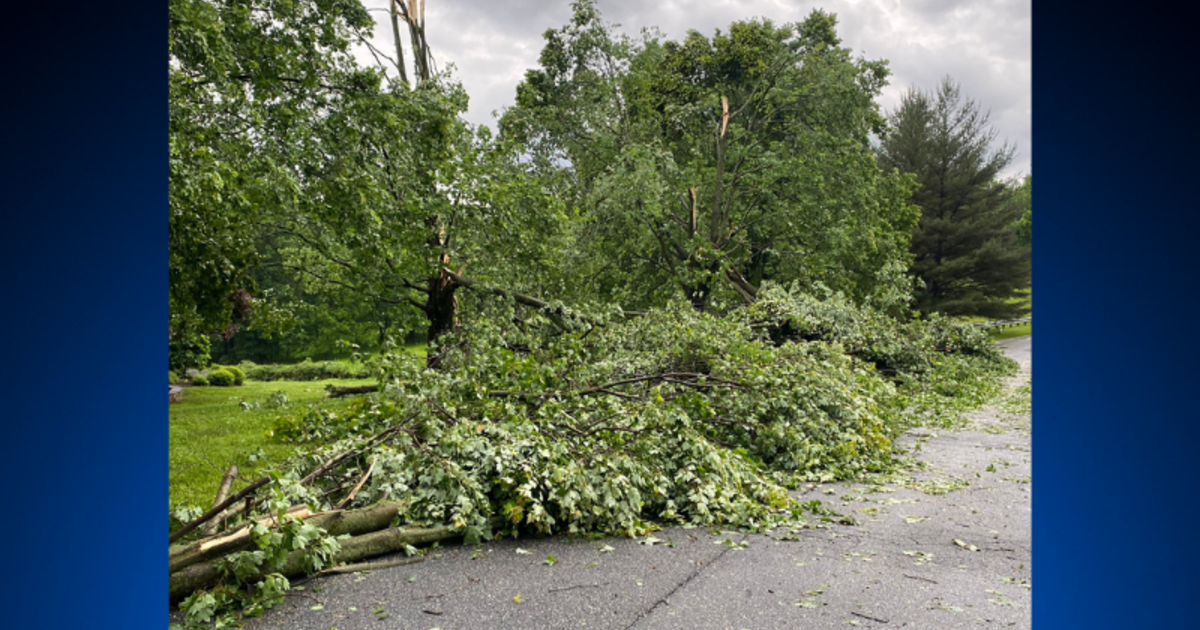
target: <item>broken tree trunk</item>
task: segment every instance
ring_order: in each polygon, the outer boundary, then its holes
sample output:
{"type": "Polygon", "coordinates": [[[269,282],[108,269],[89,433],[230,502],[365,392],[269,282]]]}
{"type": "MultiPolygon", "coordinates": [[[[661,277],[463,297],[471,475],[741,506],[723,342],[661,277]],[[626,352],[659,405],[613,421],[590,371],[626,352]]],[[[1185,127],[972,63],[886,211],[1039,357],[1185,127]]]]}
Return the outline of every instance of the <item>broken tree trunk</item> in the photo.
{"type": "MultiPolygon", "coordinates": [[[[389,528],[357,536],[341,541],[341,548],[332,561],[333,565],[355,562],[367,558],[402,550],[409,545],[420,545],[448,539],[459,535],[449,525],[429,528],[389,528]]],[[[174,602],[197,590],[210,587],[218,583],[223,576],[219,560],[211,560],[189,566],[169,576],[169,598],[174,602]]],[[[305,574],[303,559],[306,552],[302,550],[291,553],[282,565],[262,574],[251,577],[248,581],[256,580],[269,573],[280,573],[287,578],[305,574]]]]}

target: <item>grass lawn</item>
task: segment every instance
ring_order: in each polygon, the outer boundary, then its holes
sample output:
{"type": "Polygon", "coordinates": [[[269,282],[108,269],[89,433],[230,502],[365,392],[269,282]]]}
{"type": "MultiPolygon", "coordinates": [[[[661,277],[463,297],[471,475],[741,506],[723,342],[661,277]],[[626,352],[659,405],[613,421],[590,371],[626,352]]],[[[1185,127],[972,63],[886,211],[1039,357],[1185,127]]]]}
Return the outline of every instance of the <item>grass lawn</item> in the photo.
{"type": "MultiPolygon", "coordinates": [[[[241,387],[188,387],[182,401],[169,406],[169,442],[170,506],[191,505],[206,510],[211,507],[222,476],[230,465],[238,465],[240,478],[252,480],[264,466],[264,462],[248,463],[246,456],[261,447],[270,461],[280,461],[292,453],[295,446],[275,441],[268,435],[281,415],[303,415],[312,403],[327,409],[338,409],[348,406],[354,398],[324,399],[325,384],[358,385],[375,383],[373,379],[351,380],[247,382],[241,387]],[[290,402],[283,410],[265,404],[259,409],[248,411],[241,409],[240,402],[265,402],[272,392],[285,391],[290,402]]],[[[234,481],[234,491],[245,485],[243,480],[234,481]]]]}
{"type": "Polygon", "coordinates": [[[1032,323],[1028,322],[1017,326],[998,328],[988,328],[989,337],[996,341],[1015,337],[1031,335],[1032,327],[1032,323]]]}

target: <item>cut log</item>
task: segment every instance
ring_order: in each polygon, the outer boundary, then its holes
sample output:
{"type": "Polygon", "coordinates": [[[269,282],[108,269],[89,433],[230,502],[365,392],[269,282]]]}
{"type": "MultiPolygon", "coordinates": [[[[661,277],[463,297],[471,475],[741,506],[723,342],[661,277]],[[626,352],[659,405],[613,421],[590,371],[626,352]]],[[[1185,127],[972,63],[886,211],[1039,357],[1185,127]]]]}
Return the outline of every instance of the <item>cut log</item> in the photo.
{"type": "MultiPolygon", "coordinates": [[[[321,513],[309,516],[306,520],[335,536],[344,534],[359,535],[376,531],[389,527],[394,521],[399,512],[399,504],[388,502],[353,511],[340,511],[321,513]]],[[[252,540],[244,529],[233,534],[199,541],[186,545],[176,545],[169,551],[169,572],[173,574],[189,566],[210,560],[237,551],[243,550],[252,546],[252,540]]]]}
{"type": "Polygon", "coordinates": [[[340,397],[370,393],[379,391],[379,385],[373,385],[349,386],[342,387],[330,385],[326,389],[326,396],[330,398],[336,398],[340,397]]]}
{"type": "MultiPolygon", "coordinates": [[[[389,528],[341,541],[341,550],[336,554],[332,564],[352,563],[364,559],[402,550],[409,545],[420,545],[448,539],[459,535],[449,525],[430,528],[389,528]]],[[[169,576],[169,600],[175,602],[197,590],[210,587],[218,583],[223,576],[218,559],[192,565],[169,576]]],[[[251,577],[249,581],[257,580],[269,573],[277,572],[289,578],[305,574],[303,559],[306,552],[302,550],[291,553],[283,564],[274,570],[251,577]]]]}

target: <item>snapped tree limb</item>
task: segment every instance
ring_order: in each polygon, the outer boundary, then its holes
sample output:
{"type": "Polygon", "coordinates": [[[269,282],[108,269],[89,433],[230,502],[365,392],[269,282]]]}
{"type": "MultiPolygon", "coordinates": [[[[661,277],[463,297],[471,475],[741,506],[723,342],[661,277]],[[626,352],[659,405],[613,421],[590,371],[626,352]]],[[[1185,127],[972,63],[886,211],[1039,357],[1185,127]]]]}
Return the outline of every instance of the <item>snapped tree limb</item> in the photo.
{"type": "MultiPolygon", "coordinates": [[[[428,528],[387,528],[351,537],[340,542],[341,549],[334,557],[332,564],[352,563],[364,559],[402,550],[407,546],[426,544],[454,537],[459,535],[450,525],[428,528]]],[[[224,576],[220,559],[215,559],[191,565],[169,576],[169,598],[174,602],[197,590],[210,587],[219,583],[224,576]]],[[[280,567],[271,567],[257,575],[247,578],[252,581],[271,573],[279,573],[288,578],[305,574],[304,564],[305,550],[299,550],[291,553],[280,567]]]]}

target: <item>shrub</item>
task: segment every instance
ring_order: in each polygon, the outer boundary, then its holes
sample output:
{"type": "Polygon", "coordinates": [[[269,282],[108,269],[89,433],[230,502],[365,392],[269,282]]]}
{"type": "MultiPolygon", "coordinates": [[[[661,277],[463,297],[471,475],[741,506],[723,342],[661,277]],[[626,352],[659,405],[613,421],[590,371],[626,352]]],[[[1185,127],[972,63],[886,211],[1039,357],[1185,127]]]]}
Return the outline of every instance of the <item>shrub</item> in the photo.
{"type": "Polygon", "coordinates": [[[246,377],[258,381],[288,380],[293,381],[310,381],[334,378],[351,379],[369,378],[375,374],[370,366],[362,363],[352,363],[345,361],[315,361],[307,360],[296,364],[271,364],[261,365],[245,362],[241,364],[246,377]]]}
{"type": "Polygon", "coordinates": [[[235,375],[227,369],[222,367],[210,371],[208,377],[208,381],[211,385],[224,387],[233,386],[236,379],[235,375]]]}
{"type": "Polygon", "coordinates": [[[178,381],[178,377],[174,371],[169,371],[169,384],[174,384],[178,381]]]}
{"type": "Polygon", "coordinates": [[[208,386],[209,382],[207,378],[203,375],[198,374],[192,378],[192,384],[195,386],[208,386]]]}
{"type": "Polygon", "coordinates": [[[220,369],[230,372],[234,378],[234,385],[240,386],[243,385],[246,378],[246,374],[240,367],[234,366],[221,366],[220,369]]]}

